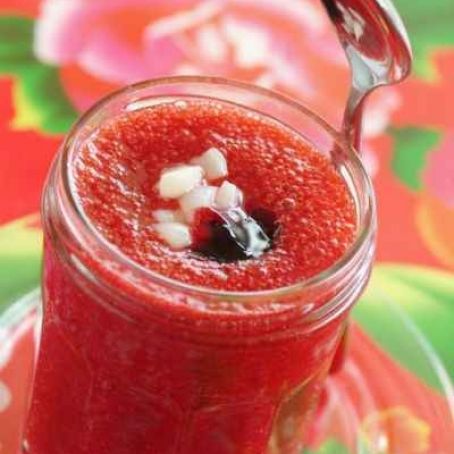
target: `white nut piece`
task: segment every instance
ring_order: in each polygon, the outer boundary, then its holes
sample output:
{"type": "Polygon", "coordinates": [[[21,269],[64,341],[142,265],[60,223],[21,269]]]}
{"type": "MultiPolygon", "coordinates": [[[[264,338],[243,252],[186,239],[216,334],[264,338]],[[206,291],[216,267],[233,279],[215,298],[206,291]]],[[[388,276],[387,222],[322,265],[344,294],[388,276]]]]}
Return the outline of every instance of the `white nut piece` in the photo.
{"type": "Polygon", "coordinates": [[[183,223],[185,222],[185,218],[183,213],[181,210],[159,209],[154,211],[153,212],[153,216],[156,221],[161,223],[164,222],[179,222],[183,223]]]}
{"type": "Polygon", "coordinates": [[[227,210],[231,208],[237,207],[241,205],[243,200],[243,195],[241,190],[237,186],[233,184],[228,181],[224,181],[217,191],[215,198],[215,203],[216,207],[222,210],[227,210]]]}
{"type": "Polygon", "coordinates": [[[161,176],[158,185],[159,193],[162,198],[178,198],[180,197],[202,183],[204,172],[202,167],[197,165],[183,165],[171,168],[164,171],[161,176]]]}
{"type": "Polygon", "coordinates": [[[213,180],[227,176],[228,172],[227,160],[223,154],[218,148],[212,147],[205,152],[201,155],[195,158],[191,161],[195,164],[200,165],[204,169],[206,176],[207,180],[213,180]]]}
{"type": "Polygon", "coordinates": [[[217,188],[213,186],[198,186],[180,198],[180,206],[188,222],[192,222],[193,220],[195,211],[200,208],[207,207],[213,207],[215,202],[214,202],[217,190],[217,188]]]}
{"type": "Polygon", "coordinates": [[[192,240],[190,229],[187,225],[177,222],[161,222],[153,226],[156,231],[162,240],[163,240],[171,247],[175,249],[181,249],[191,246],[192,240]]]}

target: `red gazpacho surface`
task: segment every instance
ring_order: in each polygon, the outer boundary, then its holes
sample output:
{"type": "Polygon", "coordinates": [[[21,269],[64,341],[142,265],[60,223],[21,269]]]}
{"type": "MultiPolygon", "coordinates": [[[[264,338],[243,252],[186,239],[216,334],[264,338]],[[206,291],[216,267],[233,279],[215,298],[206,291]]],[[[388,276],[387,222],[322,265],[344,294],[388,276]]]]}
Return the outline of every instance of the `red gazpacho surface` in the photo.
{"type": "Polygon", "coordinates": [[[136,262],[153,271],[186,283],[227,290],[254,290],[275,288],[291,284],[319,273],[337,261],[352,242],[356,227],[354,205],[345,183],[335,170],[329,159],[309,146],[302,137],[275,120],[227,103],[197,100],[161,104],[119,116],[105,123],[79,152],[75,162],[73,175],[79,203],[92,223],[105,238],[136,262]],[[176,252],[159,238],[154,228],[153,210],[178,207],[177,201],[161,199],[156,186],[161,172],[167,168],[187,162],[214,146],[223,153],[228,163],[228,180],[242,189],[248,211],[270,213],[277,228],[271,249],[257,259],[224,263],[194,253],[191,247],[176,252]]]}

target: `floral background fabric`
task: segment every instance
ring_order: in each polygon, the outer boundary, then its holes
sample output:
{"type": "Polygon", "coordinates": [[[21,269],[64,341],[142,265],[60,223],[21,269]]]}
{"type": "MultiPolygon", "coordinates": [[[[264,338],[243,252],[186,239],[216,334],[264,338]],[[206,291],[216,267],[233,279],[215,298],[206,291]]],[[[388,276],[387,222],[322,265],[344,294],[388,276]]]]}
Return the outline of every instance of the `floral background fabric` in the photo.
{"type": "MultiPolygon", "coordinates": [[[[171,74],[221,75],[251,82],[284,92],[307,105],[335,125],[339,125],[348,90],[349,70],[341,48],[318,0],[0,0],[0,313],[18,297],[39,284],[41,233],[38,213],[41,189],[49,166],[65,133],[80,113],[105,94],[123,85],[144,79],[171,74]]],[[[454,5],[451,0],[394,0],[409,29],[415,57],[414,73],[403,85],[379,90],[370,97],[365,118],[363,156],[377,191],[379,220],[377,263],[369,288],[354,314],[360,328],[374,345],[439,396],[443,393],[399,342],[399,334],[386,329],[389,315],[380,303],[384,295],[394,301],[410,318],[443,362],[450,376],[454,380],[454,5]]],[[[411,410],[386,411],[377,417],[397,419],[403,431],[422,429],[411,410]]],[[[432,453],[429,442],[423,441],[409,453],[432,453]]],[[[6,384],[1,380],[2,365],[0,361],[0,417],[6,384]]]]}

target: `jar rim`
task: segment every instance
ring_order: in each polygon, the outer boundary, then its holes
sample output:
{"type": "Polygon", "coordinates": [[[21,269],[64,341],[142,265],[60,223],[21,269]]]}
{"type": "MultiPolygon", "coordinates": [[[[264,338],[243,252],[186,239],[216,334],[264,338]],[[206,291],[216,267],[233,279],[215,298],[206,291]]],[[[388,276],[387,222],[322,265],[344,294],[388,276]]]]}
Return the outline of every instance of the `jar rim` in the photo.
{"type": "Polygon", "coordinates": [[[275,91],[247,83],[221,77],[203,76],[170,76],[143,81],[123,87],[102,98],[81,116],[71,128],[64,140],[60,158],[56,165],[62,177],[64,193],[69,203],[69,209],[81,223],[86,232],[103,250],[116,263],[123,265],[131,272],[148,281],[188,294],[246,302],[263,298],[280,298],[309,289],[314,289],[341,272],[361,253],[363,246],[371,236],[375,226],[375,200],[371,181],[358,154],[347,142],[344,136],[303,104],[275,91]],[[179,84],[207,84],[234,88],[254,93],[288,106],[314,121],[334,139],[335,143],[345,151],[349,160],[359,172],[365,194],[366,203],[364,221],[360,224],[354,240],[339,260],[315,275],[289,285],[263,290],[233,291],[212,288],[190,284],[161,274],[143,266],[133,260],[104,238],[91,222],[76,199],[70,175],[70,158],[78,131],[112,101],[123,95],[131,94],[142,89],[165,85],[177,85],[179,84]]]}

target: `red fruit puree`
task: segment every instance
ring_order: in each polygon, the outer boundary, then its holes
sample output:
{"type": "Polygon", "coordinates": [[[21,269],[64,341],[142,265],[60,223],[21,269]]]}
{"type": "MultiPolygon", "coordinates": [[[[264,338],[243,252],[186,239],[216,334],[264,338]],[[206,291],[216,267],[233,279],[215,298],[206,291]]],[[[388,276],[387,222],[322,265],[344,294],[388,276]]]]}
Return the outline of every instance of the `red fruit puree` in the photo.
{"type": "MultiPolygon", "coordinates": [[[[104,279],[117,291],[108,295],[94,288],[89,279],[73,274],[57,251],[48,230],[45,241],[44,285],[45,311],[43,335],[26,437],[29,452],[33,454],[189,454],[296,453],[301,447],[303,431],[336,347],[345,314],[319,326],[301,323],[305,311],[332,298],[333,288],[319,301],[299,301],[297,295],[279,302],[274,298],[242,303],[231,297],[215,303],[208,297],[154,282],[149,292],[142,291],[140,284],[127,279],[127,273],[107,262],[101,254],[86,254],[75,247],[73,254],[100,279],[104,279]],[[139,298],[143,304],[137,304],[129,297],[139,298]]],[[[72,187],[81,210],[100,235],[132,261],[153,272],[184,283],[228,291],[268,290],[290,285],[321,272],[340,259],[353,240],[356,229],[355,206],[346,185],[327,158],[309,146],[302,137],[275,120],[233,105],[214,101],[191,100],[165,103],[127,113],[106,121],[85,143],[79,146],[71,163],[72,187]],[[271,247],[258,258],[212,255],[209,249],[198,244],[175,251],[154,230],[153,210],[165,208],[177,209],[177,202],[160,197],[156,186],[163,169],[187,162],[214,146],[225,155],[228,165],[228,179],[244,192],[244,208],[271,236],[271,247]]],[[[194,238],[201,238],[198,230],[213,227],[209,217],[201,211],[193,225],[194,238]]]]}

